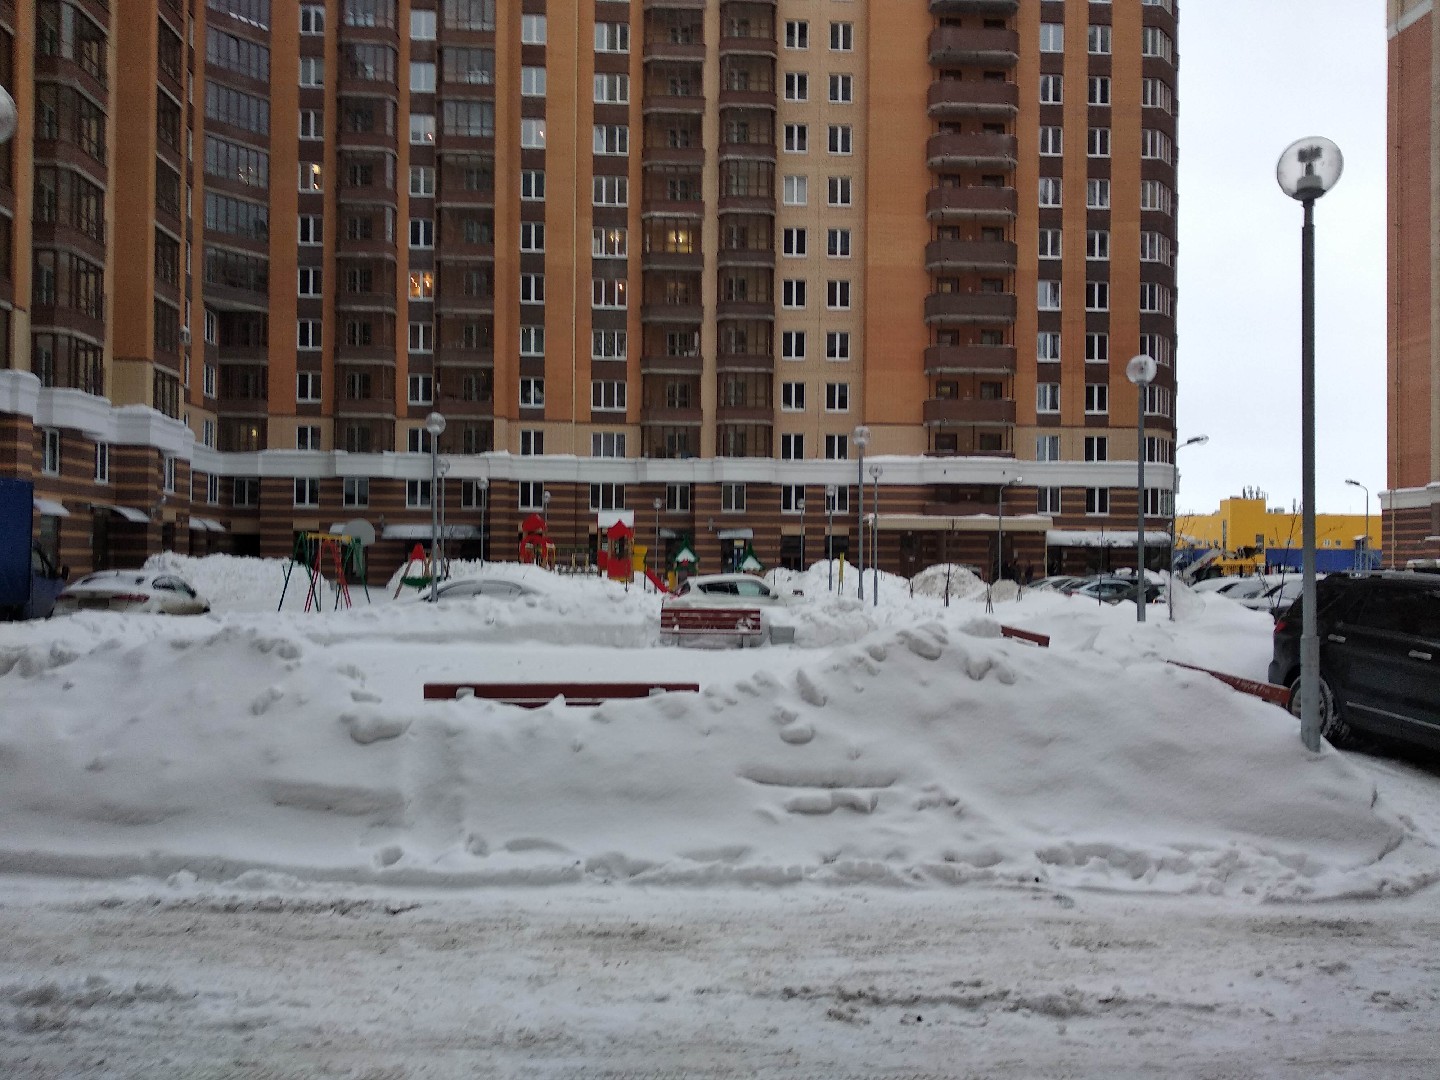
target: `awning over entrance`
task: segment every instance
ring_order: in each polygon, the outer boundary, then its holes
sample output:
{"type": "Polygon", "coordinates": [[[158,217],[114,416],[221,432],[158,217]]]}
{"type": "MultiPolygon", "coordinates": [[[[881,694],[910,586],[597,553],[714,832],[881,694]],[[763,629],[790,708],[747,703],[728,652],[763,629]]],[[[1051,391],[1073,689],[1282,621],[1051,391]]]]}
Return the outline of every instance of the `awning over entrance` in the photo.
{"type": "Polygon", "coordinates": [[[71,513],[59,502],[34,495],[32,502],[35,510],[43,516],[68,517],[71,513]]]}
{"type": "MultiPolygon", "coordinates": [[[[428,540],[433,533],[430,524],[420,524],[403,523],[385,525],[381,539],[428,540]]],[[[480,533],[477,526],[468,524],[446,524],[438,530],[441,537],[445,539],[470,539],[478,537],[480,533]]]]}
{"type": "Polygon", "coordinates": [[[90,506],[94,509],[107,510],[123,518],[127,521],[137,523],[147,523],[151,520],[148,514],[137,508],[100,503],[91,503],[90,506]]]}
{"type": "Polygon", "coordinates": [[[754,535],[752,528],[730,528],[728,529],[721,529],[717,531],[717,538],[723,540],[752,540],[754,535]]]}
{"type": "Polygon", "coordinates": [[[222,533],[227,531],[221,523],[214,519],[195,517],[193,516],[189,518],[188,525],[190,529],[195,530],[217,532],[222,533]]]}
{"type": "MultiPolygon", "coordinates": [[[[957,516],[902,514],[886,514],[882,512],[878,518],[878,528],[882,531],[921,532],[996,532],[1000,525],[997,515],[984,514],[957,516]]],[[[1006,514],[1003,520],[1004,531],[1008,534],[1048,531],[1053,521],[1048,515],[1006,514]]]]}

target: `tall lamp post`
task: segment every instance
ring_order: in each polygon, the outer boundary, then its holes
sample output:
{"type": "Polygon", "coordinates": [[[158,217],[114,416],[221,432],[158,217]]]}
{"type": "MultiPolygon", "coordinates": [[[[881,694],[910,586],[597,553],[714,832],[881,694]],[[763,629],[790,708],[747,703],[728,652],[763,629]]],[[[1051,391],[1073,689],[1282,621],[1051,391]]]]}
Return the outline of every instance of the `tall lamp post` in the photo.
{"type": "MultiPolygon", "coordinates": [[[[1170,554],[1169,559],[1169,580],[1167,589],[1168,620],[1174,622],[1174,596],[1175,574],[1174,566],[1176,543],[1176,519],[1178,511],[1176,501],[1179,479],[1178,460],[1172,470],[1172,476],[1169,539],[1170,554]]],[[[1202,445],[1208,442],[1208,435],[1198,435],[1175,446],[1175,451],[1191,445],[1202,445]]]]}
{"type": "Polygon", "coordinates": [[[1369,530],[1370,517],[1369,506],[1370,495],[1368,487],[1353,479],[1345,479],[1344,484],[1361,488],[1365,493],[1365,525],[1364,532],[1365,538],[1364,569],[1368,571],[1373,569],[1369,546],[1370,535],[1369,530]]]}
{"type": "Polygon", "coordinates": [[[805,521],[806,499],[802,496],[796,500],[796,506],[800,516],[799,559],[800,569],[802,573],[806,570],[805,555],[805,521]]]}
{"type": "Polygon", "coordinates": [[[475,482],[480,495],[480,561],[482,568],[485,563],[485,556],[488,543],[487,519],[489,478],[480,478],[475,482]]]}
{"type": "Polygon", "coordinates": [[[833,515],[835,508],[837,489],[836,485],[830,484],[825,487],[826,531],[826,545],[828,576],[828,588],[832,593],[834,589],[833,543],[833,515]]]}
{"type": "Polygon", "coordinates": [[[446,426],[446,418],[438,412],[432,412],[426,418],[424,427],[430,437],[430,451],[432,470],[432,482],[430,502],[432,511],[432,528],[430,560],[430,598],[432,602],[436,601],[438,588],[438,565],[437,561],[439,537],[439,508],[437,496],[438,482],[438,441],[446,426]]]}
{"type": "Polygon", "coordinates": [[[438,464],[439,532],[440,562],[442,567],[448,565],[447,527],[446,504],[446,480],[451,469],[451,463],[448,459],[440,458],[438,464]]]}
{"type": "Polygon", "coordinates": [[[1137,409],[1137,558],[1135,599],[1137,606],[1137,622],[1145,623],[1145,582],[1145,424],[1148,390],[1156,375],[1157,367],[1156,361],[1147,355],[1141,354],[1134,357],[1127,363],[1126,376],[1138,388],[1137,409]]]}
{"type": "Polygon", "coordinates": [[[656,563],[656,573],[658,578],[663,566],[660,555],[660,531],[659,518],[662,505],[662,498],[656,497],[651,500],[654,513],[654,528],[655,532],[654,549],[654,555],[656,563]]]}
{"type": "Polygon", "coordinates": [[[863,504],[864,500],[864,453],[870,439],[870,429],[866,426],[862,425],[855,428],[852,435],[853,441],[858,450],[857,477],[858,506],[857,510],[858,536],[857,569],[857,598],[864,601],[864,543],[865,524],[863,504]]]}
{"type": "Polygon", "coordinates": [[[1277,183],[1285,193],[1303,204],[1302,242],[1301,367],[1302,429],[1302,536],[1301,729],[1302,741],[1307,749],[1318,752],[1320,745],[1319,647],[1315,589],[1316,550],[1314,452],[1315,432],[1314,319],[1314,202],[1337,183],[1343,170],[1343,156],[1334,142],[1320,137],[1308,137],[1291,144],[1281,155],[1276,168],[1277,183]]]}
{"type": "Polygon", "coordinates": [[[878,607],[878,524],[879,502],[879,480],[884,471],[882,466],[875,464],[870,467],[869,473],[874,484],[873,508],[871,517],[872,521],[872,542],[871,546],[872,574],[872,605],[878,607]]]}

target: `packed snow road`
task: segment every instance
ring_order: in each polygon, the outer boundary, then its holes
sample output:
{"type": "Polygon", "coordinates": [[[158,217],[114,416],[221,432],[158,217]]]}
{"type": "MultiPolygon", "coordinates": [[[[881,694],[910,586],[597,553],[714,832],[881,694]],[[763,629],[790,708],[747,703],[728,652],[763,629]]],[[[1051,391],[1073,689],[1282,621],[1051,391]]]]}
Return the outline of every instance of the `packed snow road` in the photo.
{"type": "Polygon", "coordinates": [[[1428,894],[1383,904],[1267,906],[1244,912],[1206,900],[998,890],[834,891],[806,887],[784,897],[743,891],[551,889],[454,895],[383,892],[212,891],[132,885],[58,885],[36,881],[11,892],[0,913],[0,1072],[10,1080],[104,1078],[272,1080],[326,1076],[388,1080],[485,1076],[588,1080],[604,1077],[1024,1077],[1290,1077],[1433,1078],[1440,979],[1440,909],[1428,894]]]}

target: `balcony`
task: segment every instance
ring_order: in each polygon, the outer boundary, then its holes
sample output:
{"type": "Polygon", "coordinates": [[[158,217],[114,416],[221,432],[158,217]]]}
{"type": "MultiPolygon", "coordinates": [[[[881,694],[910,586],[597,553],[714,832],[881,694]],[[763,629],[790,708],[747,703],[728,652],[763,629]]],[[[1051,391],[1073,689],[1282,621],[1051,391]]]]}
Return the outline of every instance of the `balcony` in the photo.
{"type": "Polygon", "coordinates": [[[1016,31],[1006,29],[939,26],[932,31],[929,41],[929,57],[931,65],[940,66],[982,65],[993,67],[1011,67],[1019,61],[1019,39],[1016,31]]]}
{"type": "Polygon", "coordinates": [[[741,37],[722,36],[719,43],[719,54],[724,55],[759,55],[774,58],[778,52],[778,44],[774,36],[752,36],[741,37]]]}
{"type": "Polygon", "coordinates": [[[1015,15],[1019,7],[1019,0],[930,0],[930,10],[932,14],[941,17],[947,17],[967,15],[979,15],[995,17],[1007,17],[1015,15]]]}
{"type": "Polygon", "coordinates": [[[774,357],[769,353],[722,353],[716,356],[716,372],[753,372],[774,374],[774,357]]]}
{"type": "Polygon", "coordinates": [[[928,425],[982,424],[987,425],[1014,425],[1016,417],[1016,405],[1014,400],[969,398],[936,398],[923,401],[923,421],[928,425]]]}
{"type": "Polygon", "coordinates": [[[643,148],[643,160],[647,166],[670,165],[686,166],[698,170],[703,167],[705,155],[704,147],[675,147],[657,143],[643,148]]]}
{"type": "Polygon", "coordinates": [[[729,405],[721,404],[716,407],[715,423],[761,424],[774,425],[774,406],[729,405]]]}
{"type": "Polygon", "coordinates": [[[703,360],[699,352],[688,355],[652,354],[644,355],[641,360],[641,375],[700,375],[703,370],[703,360]]]}
{"type": "Polygon", "coordinates": [[[969,186],[933,188],[927,193],[926,202],[927,216],[932,219],[948,220],[963,219],[994,220],[1010,220],[1016,217],[1018,210],[1018,198],[1016,190],[1010,187],[969,186]]]}
{"type": "Polygon", "coordinates": [[[684,10],[703,11],[707,5],[708,0],[645,0],[644,7],[645,12],[660,10],[670,10],[675,9],[684,10]]]}
{"type": "Polygon", "coordinates": [[[644,425],[697,426],[702,425],[703,415],[700,408],[686,408],[666,406],[646,406],[642,408],[640,422],[644,425]]]}
{"type": "Polygon", "coordinates": [[[763,195],[722,194],[717,201],[717,210],[721,213],[760,213],[774,216],[775,211],[775,198],[773,194],[763,195]]]}
{"type": "Polygon", "coordinates": [[[674,61],[700,63],[704,61],[706,53],[705,45],[700,42],[677,43],[667,40],[647,41],[644,46],[644,61],[649,62],[674,61]]]}
{"type": "Polygon", "coordinates": [[[739,319],[754,319],[773,320],[775,316],[773,300],[759,301],[722,299],[717,303],[716,318],[739,319]]]}
{"type": "Polygon", "coordinates": [[[985,323],[1010,322],[1015,319],[1017,310],[1016,296],[1012,293],[957,293],[934,293],[925,297],[924,310],[927,323],[985,323]]]}
{"type": "Polygon", "coordinates": [[[975,116],[1013,117],[1019,110],[1019,88],[1015,83],[981,80],[942,79],[931,84],[927,93],[929,113],[932,117],[975,116]]]}
{"type": "Polygon", "coordinates": [[[690,325],[702,323],[704,315],[703,305],[699,303],[688,304],[670,303],[646,304],[642,306],[641,319],[643,323],[672,323],[690,325]]]}
{"type": "Polygon", "coordinates": [[[753,160],[772,163],[776,160],[775,144],[771,142],[722,142],[719,147],[718,156],[721,161],[730,160],[753,160]]]}
{"type": "Polygon", "coordinates": [[[722,248],[717,254],[717,265],[722,268],[747,266],[762,267],[773,267],[775,263],[775,254],[773,248],[722,248]]]}
{"type": "Polygon", "coordinates": [[[671,270],[698,273],[704,269],[704,253],[698,249],[692,251],[682,252],[655,250],[644,252],[641,257],[641,266],[643,271],[667,271],[671,270]]]}
{"type": "Polygon", "coordinates": [[[745,89],[721,87],[718,100],[721,108],[739,108],[762,109],[775,112],[777,108],[777,97],[774,89],[745,89]]]}
{"type": "Polygon", "coordinates": [[[675,95],[661,92],[652,94],[647,92],[643,104],[643,113],[647,116],[658,113],[703,115],[706,108],[706,101],[703,96],[691,95],[675,95]]]}
{"type": "Polygon", "coordinates": [[[953,270],[1015,270],[1017,263],[1016,245],[1009,241],[937,240],[927,244],[925,256],[927,271],[953,270]]]}
{"type": "Polygon", "coordinates": [[[1009,170],[1015,167],[1017,159],[1017,139],[1012,135],[981,133],[942,133],[931,136],[927,144],[927,163],[932,170],[947,168],[985,167],[1009,170]]]}
{"type": "Polygon", "coordinates": [[[939,375],[977,373],[1014,374],[1017,369],[1017,350],[1011,346],[961,345],[933,345],[925,349],[925,373],[930,376],[939,375]]]}

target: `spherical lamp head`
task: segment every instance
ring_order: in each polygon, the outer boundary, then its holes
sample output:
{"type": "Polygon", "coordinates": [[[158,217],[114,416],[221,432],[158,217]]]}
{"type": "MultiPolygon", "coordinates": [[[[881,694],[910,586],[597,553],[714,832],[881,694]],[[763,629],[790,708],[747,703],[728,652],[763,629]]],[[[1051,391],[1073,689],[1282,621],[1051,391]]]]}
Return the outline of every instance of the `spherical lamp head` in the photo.
{"type": "Polygon", "coordinates": [[[1332,141],[1322,137],[1314,136],[1298,140],[1285,149],[1277,163],[1276,174],[1278,184],[1287,195],[1300,201],[1313,201],[1333,188],[1343,173],[1343,156],[1338,146],[1332,141]]]}
{"type": "Polygon", "coordinates": [[[444,416],[436,411],[428,414],[425,420],[425,428],[433,437],[437,437],[443,433],[446,427],[446,420],[444,416]]]}
{"type": "Polygon", "coordinates": [[[1157,372],[1157,364],[1153,358],[1145,354],[1141,354],[1131,358],[1125,369],[1127,378],[1135,385],[1149,385],[1154,379],[1157,372]]]}

